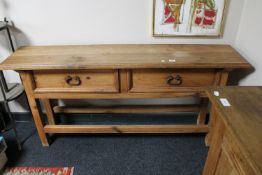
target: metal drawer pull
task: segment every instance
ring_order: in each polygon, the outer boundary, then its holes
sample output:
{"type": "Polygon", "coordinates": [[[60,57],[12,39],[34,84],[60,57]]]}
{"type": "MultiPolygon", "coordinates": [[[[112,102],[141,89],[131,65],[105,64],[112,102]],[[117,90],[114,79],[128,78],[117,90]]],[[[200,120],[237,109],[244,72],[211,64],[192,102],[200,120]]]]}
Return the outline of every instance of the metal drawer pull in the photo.
{"type": "Polygon", "coordinates": [[[67,76],[66,78],[65,76],[65,80],[68,85],[73,86],[77,86],[81,85],[81,80],[79,76],[73,76],[75,77],[70,76],[67,76]]]}
{"type": "Polygon", "coordinates": [[[171,77],[170,75],[167,79],[167,84],[173,86],[181,85],[183,80],[182,81],[182,77],[180,75],[176,75],[176,77],[175,77],[171,75],[171,77]]]}

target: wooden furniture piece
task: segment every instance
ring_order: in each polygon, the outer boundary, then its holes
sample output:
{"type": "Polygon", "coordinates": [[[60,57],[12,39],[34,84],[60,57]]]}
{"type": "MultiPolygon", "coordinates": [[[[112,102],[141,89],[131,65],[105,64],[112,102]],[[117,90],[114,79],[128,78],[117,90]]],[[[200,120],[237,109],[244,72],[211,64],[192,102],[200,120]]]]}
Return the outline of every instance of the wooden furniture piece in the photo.
{"type": "Polygon", "coordinates": [[[210,88],[207,92],[207,94],[212,103],[212,110],[211,130],[208,138],[210,145],[210,147],[203,174],[204,175],[262,175],[262,99],[262,87],[218,87],[216,88],[210,88]],[[231,106],[227,107],[223,106],[219,98],[226,98],[231,106]],[[221,95],[218,97],[213,95],[214,91],[218,91],[221,95]]]}
{"type": "Polygon", "coordinates": [[[48,142],[46,137],[46,133],[191,133],[208,132],[208,127],[205,123],[207,107],[207,97],[205,93],[206,86],[222,86],[226,85],[229,72],[234,69],[245,68],[249,68],[250,64],[237,53],[232,47],[225,45],[93,45],[89,46],[42,46],[22,47],[0,65],[0,69],[16,70],[20,73],[26,92],[39,135],[44,146],[48,146],[48,142]],[[69,113],[82,112],[90,112],[94,113],[107,112],[117,113],[152,112],[165,112],[199,112],[197,124],[187,125],[97,125],[56,125],[54,117],[54,113],[59,112],[69,113]],[[174,98],[176,97],[201,97],[201,103],[197,105],[163,106],[141,106],[109,108],[88,108],[82,109],[55,107],[51,107],[50,103],[50,99],[134,99],[157,98],[174,98]],[[42,100],[46,109],[48,118],[48,124],[43,124],[36,101],[38,99],[42,100]]]}

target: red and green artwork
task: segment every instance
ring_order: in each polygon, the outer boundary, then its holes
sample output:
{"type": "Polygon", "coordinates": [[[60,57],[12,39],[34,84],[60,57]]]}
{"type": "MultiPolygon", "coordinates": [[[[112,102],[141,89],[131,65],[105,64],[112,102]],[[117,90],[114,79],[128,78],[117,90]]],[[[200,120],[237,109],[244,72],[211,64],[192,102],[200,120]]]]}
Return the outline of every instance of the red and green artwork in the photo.
{"type": "Polygon", "coordinates": [[[167,35],[175,34],[188,35],[219,35],[221,30],[223,16],[224,14],[225,0],[155,0],[154,29],[154,34],[167,35]]]}
{"type": "Polygon", "coordinates": [[[195,25],[208,28],[214,28],[216,20],[217,11],[216,10],[216,5],[214,0],[195,0],[193,15],[194,13],[194,25],[195,25]]]}
{"type": "Polygon", "coordinates": [[[182,5],[184,4],[184,0],[164,0],[165,7],[164,8],[164,21],[162,21],[166,24],[170,24],[171,23],[176,24],[180,24],[181,22],[181,17],[180,19],[181,15],[182,5]]]}

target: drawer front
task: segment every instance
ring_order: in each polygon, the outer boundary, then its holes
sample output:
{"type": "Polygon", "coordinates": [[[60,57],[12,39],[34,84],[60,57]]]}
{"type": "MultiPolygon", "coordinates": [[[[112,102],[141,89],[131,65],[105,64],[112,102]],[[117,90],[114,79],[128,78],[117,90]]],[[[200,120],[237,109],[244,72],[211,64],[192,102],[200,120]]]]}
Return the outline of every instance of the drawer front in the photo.
{"type": "Polygon", "coordinates": [[[131,70],[129,75],[130,89],[131,92],[170,92],[175,91],[179,89],[182,90],[191,89],[193,88],[198,89],[215,84],[215,79],[216,73],[214,69],[134,69],[136,70],[131,70]]]}
{"type": "Polygon", "coordinates": [[[33,75],[35,83],[35,92],[87,92],[94,93],[98,92],[100,93],[115,92],[119,92],[119,81],[118,70],[75,70],[77,71],[71,70],[58,70],[54,71],[33,71],[33,75]]]}

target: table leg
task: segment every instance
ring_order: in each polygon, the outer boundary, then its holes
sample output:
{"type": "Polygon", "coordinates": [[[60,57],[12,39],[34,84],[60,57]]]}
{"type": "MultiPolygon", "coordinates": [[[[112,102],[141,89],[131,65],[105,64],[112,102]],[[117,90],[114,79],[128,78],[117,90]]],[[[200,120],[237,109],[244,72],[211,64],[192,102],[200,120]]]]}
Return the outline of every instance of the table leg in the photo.
{"type": "Polygon", "coordinates": [[[46,133],[45,133],[43,124],[38,107],[36,100],[34,97],[33,88],[34,90],[34,85],[32,79],[32,74],[31,76],[30,72],[20,72],[20,73],[22,80],[26,93],[28,100],[28,101],[31,111],[36,127],[40,138],[43,146],[49,146],[48,139],[47,141],[46,133]]]}
{"type": "Polygon", "coordinates": [[[214,108],[212,106],[209,119],[209,125],[208,123],[209,127],[209,131],[207,135],[206,134],[205,142],[206,146],[210,146],[210,144],[212,139],[213,131],[214,133],[213,129],[215,125],[216,121],[216,113],[214,108]]]}
{"type": "Polygon", "coordinates": [[[41,99],[45,108],[48,121],[49,124],[51,125],[55,125],[54,113],[53,112],[51,104],[49,99],[41,99]]]}
{"type": "Polygon", "coordinates": [[[32,113],[33,118],[38,132],[40,138],[43,146],[49,146],[49,144],[45,133],[44,130],[43,124],[39,111],[36,101],[34,98],[30,98],[30,96],[28,99],[30,108],[32,113]]]}
{"type": "Polygon", "coordinates": [[[210,144],[211,145],[210,147],[206,161],[202,175],[211,175],[215,174],[215,171],[219,160],[220,154],[221,156],[223,138],[224,136],[225,127],[220,119],[216,122],[214,129],[213,127],[213,133],[212,137],[210,144]]]}
{"type": "Polygon", "coordinates": [[[208,98],[202,98],[200,102],[200,110],[198,115],[197,122],[198,125],[202,125],[205,124],[206,118],[208,107],[208,102],[209,102],[208,98]]]}

